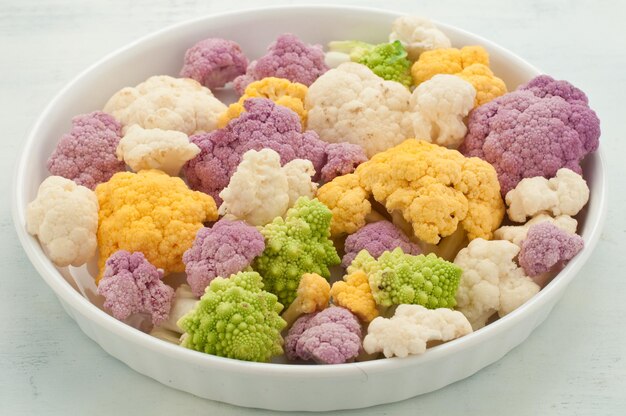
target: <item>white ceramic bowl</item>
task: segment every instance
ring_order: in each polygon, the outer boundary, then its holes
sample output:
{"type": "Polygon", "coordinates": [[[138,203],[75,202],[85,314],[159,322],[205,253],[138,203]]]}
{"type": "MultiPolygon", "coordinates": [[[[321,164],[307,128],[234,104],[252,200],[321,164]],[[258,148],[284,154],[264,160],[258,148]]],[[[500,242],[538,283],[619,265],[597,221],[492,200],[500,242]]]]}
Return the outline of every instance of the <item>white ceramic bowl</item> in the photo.
{"type": "MultiPolygon", "coordinates": [[[[335,39],[357,39],[373,42],[383,42],[397,13],[373,9],[319,6],[269,8],[208,16],[167,28],[137,41],[106,57],[76,77],[56,96],[36,122],[25,142],[15,177],[13,201],[13,216],[21,243],[36,269],[55,292],[64,308],[85,333],[109,353],[137,371],[170,386],[203,397],[242,406],[281,410],[326,410],[358,408],[396,401],[432,391],[469,376],[499,359],[525,339],[548,315],[574,276],[591,254],[600,234],[605,208],[605,173],[600,154],[596,152],[584,161],[585,176],[591,189],[590,203],[581,215],[580,228],[586,247],[545,289],[513,313],[468,336],[430,349],[424,355],[330,366],[265,364],[232,360],[204,354],[173,345],[147,335],[114,319],[89,301],[95,299],[93,281],[85,269],[57,269],[45,256],[37,240],[28,234],[25,227],[25,209],[28,202],[34,199],[38,186],[47,175],[45,163],[61,135],[68,130],[72,116],[102,108],[107,99],[120,88],[138,83],[155,74],[178,75],[185,49],[200,39],[214,36],[237,40],[250,58],[261,55],[269,43],[281,33],[292,31],[308,42],[324,44],[335,39]]],[[[440,28],[450,37],[454,46],[481,44],[490,52],[492,69],[511,89],[540,73],[537,69],[510,52],[484,39],[450,26],[439,24],[440,28]]]]}

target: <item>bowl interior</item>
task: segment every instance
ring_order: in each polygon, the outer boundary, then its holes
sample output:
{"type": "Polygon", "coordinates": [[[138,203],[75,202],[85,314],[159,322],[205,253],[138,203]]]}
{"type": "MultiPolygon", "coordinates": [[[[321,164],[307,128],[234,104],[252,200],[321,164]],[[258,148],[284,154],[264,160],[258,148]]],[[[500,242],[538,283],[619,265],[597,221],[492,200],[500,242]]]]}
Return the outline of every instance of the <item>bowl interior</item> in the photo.
{"type": "MultiPolygon", "coordinates": [[[[281,33],[293,32],[307,42],[325,45],[329,40],[356,39],[372,42],[385,42],[392,21],[399,14],[380,10],[333,7],[296,7],[292,8],[271,8],[212,16],[174,26],[142,39],[103,59],[78,76],[59,93],[36,122],[24,144],[14,181],[14,216],[18,233],[28,255],[43,277],[64,300],[75,303],[77,292],[101,308],[101,300],[95,293],[93,263],[89,267],[57,269],[45,256],[37,240],[25,232],[25,209],[28,202],[34,199],[39,185],[49,174],[44,166],[61,135],[69,130],[73,116],[102,108],[110,96],[124,86],[135,85],[152,75],[163,74],[178,76],[185,50],[197,41],[209,37],[221,37],[234,40],[240,44],[249,58],[253,59],[263,54],[267,46],[281,33]]],[[[440,28],[450,37],[454,46],[479,44],[490,50],[492,71],[506,82],[510,90],[540,73],[536,68],[511,53],[484,39],[447,25],[439,24],[440,28]]],[[[604,179],[601,160],[597,153],[584,162],[585,176],[591,187],[591,202],[581,215],[580,230],[588,244],[598,234],[604,194],[604,179]]],[[[125,328],[108,315],[96,319],[107,319],[128,337],[142,335],[129,328],[125,328]]],[[[100,312],[97,307],[81,305],[82,310],[90,315],[100,312]]],[[[228,91],[216,91],[217,96],[232,99],[228,91]]],[[[535,298],[541,298],[550,288],[551,284],[535,298]]],[[[525,306],[514,313],[521,313],[525,306]]]]}

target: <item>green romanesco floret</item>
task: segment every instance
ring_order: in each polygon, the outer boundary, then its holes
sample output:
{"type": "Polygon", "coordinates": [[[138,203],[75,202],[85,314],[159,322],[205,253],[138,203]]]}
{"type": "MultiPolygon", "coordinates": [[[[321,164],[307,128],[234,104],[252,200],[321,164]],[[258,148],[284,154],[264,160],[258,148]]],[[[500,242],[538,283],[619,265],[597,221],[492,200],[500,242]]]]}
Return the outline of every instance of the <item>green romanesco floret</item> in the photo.
{"type": "Polygon", "coordinates": [[[294,206],[288,210],[284,218],[278,217],[268,224],[259,229],[265,238],[266,247],[263,253],[255,259],[252,267],[262,275],[265,289],[275,294],[280,302],[287,307],[292,303],[297,294],[297,289],[302,275],[306,273],[315,273],[327,279],[330,277],[329,266],[339,264],[340,259],[332,242],[329,238],[332,213],[327,207],[316,199],[311,200],[305,197],[301,197],[296,202],[294,206]]]}
{"type": "Polygon", "coordinates": [[[267,362],[273,356],[283,354],[281,331],[287,324],[279,315],[283,308],[275,295],[263,290],[262,277],[254,271],[236,273],[228,278],[219,277],[213,280],[195,307],[178,321],[177,325],[185,331],[180,344],[187,348],[219,356],[249,361],[267,362]]]}
{"type": "Polygon", "coordinates": [[[384,307],[402,304],[418,304],[431,309],[440,308],[453,308],[456,304],[455,296],[460,280],[462,269],[450,262],[444,260],[433,254],[415,256],[404,253],[400,247],[394,250],[385,252],[376,260],[365,249],[360,252],[348,268],[348,273],[352,273],[360,269],[367,274],[373,296],[377,304],[384,307]]]}
{"type": "Polygon", "coordinates": [[[399,40],[389,43],[383,43],[376,45],[358,41],[335,41],[329,43],[329,50],[335,52],[340,52],[348,54],[351,60],[369,67],[375,74],[384,79],[398,82],[408,87],[412,84],[412,77],[410,71],[411,63],[407,57],[407,52],[399,40]]]}

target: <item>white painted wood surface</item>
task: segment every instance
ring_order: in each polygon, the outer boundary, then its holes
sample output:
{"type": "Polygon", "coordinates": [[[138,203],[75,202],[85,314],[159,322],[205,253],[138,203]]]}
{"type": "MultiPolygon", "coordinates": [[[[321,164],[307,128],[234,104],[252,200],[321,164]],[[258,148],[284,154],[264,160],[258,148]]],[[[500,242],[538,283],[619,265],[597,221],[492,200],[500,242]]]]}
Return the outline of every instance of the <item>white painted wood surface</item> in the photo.
{"type": "MultiPolygon", "coordinates": [[[[382,7],[423,15],[469,30],[500,43],[555,77],[569,80],[587,92],[602,121],[602,144],[609,173],[610,189],[607,225],[597,249],[546,322],[536,330],[526,342],[498,362],[470,378],[430,394],[394,404],[340,413],[348,415],[398,415],[402,414],[611,415],[626,414],[626,279],[624,271],[626,193],[624,189],[626,144],[623,138],[626,88],[626,28],[626,4],[623,0],[601,1],[564,0],[542,1],[491,0],[461,3],[450,0],[406,1],[343,1],[343,3],[382,7]]],[[[8,207],[14,161],[30,125],[53,95],[80,71],[109,52],[142,35],[183,20],[210,13],[273,4],[293,4],[297,1],[123,0],[106,1],[52,0],[0,0],[0,137],[1,193],[5,200],[0,207],[0,247],[2,271],[0,281],[0,415],[68,414],[186,414],[259,415],[271,412],[238,408],[201,399],[166,387],[127,368],[83,335],[27,260],[17,240],[8,207]]],[[[316,1],[311,3],[337,3],[333,1],[316,1]]]]}

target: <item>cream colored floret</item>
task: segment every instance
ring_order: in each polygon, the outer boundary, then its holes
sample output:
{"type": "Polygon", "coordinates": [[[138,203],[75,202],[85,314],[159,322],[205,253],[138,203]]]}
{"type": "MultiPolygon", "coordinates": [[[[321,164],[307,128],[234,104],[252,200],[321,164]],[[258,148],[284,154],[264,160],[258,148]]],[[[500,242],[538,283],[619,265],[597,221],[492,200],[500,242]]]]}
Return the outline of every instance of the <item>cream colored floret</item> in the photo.
{"type": "Polygon", "coordinates": [[[589,198],[589,189],[584,179],[578,174],[566,168],[558,169],[555,178],[548,179],[541,177],[528,178],[521,180],[515,188],[508,192],[505,199],[508,206],[507,213],[510,219],[517,222],[525,222],[527,218],[543,211],[551,212],[553,216],[565,215],[574,216],[585,206],[589,198]]]}
{"type": "Polygon", "coordinates": [[[413,124],[414,138],[421,139],[450,148],[457,148],[465,138],[467,128],[463,120],[474,106],[476,91],[470,83],[454,75],[440,74],[421,84],[413,91],[410,101],[411,113],[409,113],[413,124]]]}
{"type": "Polygon", "coordinates": [[[413,61],[417,60],[420,54],[425,51],[441,48],[451,48],[451,42],[447,36],[441,31],[428,19],[417,16],[403,16],[394,20],[389,37],[390,42],[398,40],[403,44],[407,51],[409,59],[413,61]]]}
{"type": "Polygon", "coordinates": [[[317,132],[322,140],[332,143],[346,142],[362,145],[368,157],[399,144],[412,135],[411,119],[405,115],[409,108],[410,92],[405,86],[393,81],[386,81],[376,75],[367,67],[358,63],[348,62],[328,71],[317,79],[309,88],[304,105],[308,111],[308,128],[317,132]]]}
{"type": "Polygon", "coordinates": [[[428,341],[449,341],[472,332],[472,328],[466,317],[462,313],[445,308],[433,309],[428,309],[420,305],[407,305],[403,304],[397,308],[392,318],[377,317],[370,323],[367,334],[363,342],[363,348],[369,354],[381,352],[388,358],[393,356],[404,357],[409,355],[425,353],[428,341]]]}
{"type": "Polygon", "coordinates": [[[130,166],[133,171],[137,172],[143,169],[159,169],[172,176],[177,176],[184,163],[193,158],[201,151],[197,145],[190,143],[187,134],[178,131],[157,129],[145,129],[138,125],[133,125],[127,129],[126,133],[119,143],[116,151],[118,159],[123,161],[130,166]]]}
{"type": "Polygon", "coordinates": [[[28,205],[26,213],[26,219],[27,229],[30,234],[36,235],[50,259],[59,267],[64,267],[69,265],[80,266],[90,260],[95,254],[97,245],[96,234],[98,226],[98,202],[95,193],[86,187],[80,186],[71,180],[58,176],[50,176],[41,183],[35,200],[28,205]]]}
{"type": "Polygon", "coordinates": [[[497,312],[502,317],[518,307],[539,291],[539,286],[518,267],[514,260],[520,250],[518,246],[508,241],[498,240],[486,240],[479,238],[470,242],[468,246],[460,251],[453,262],[463,269],[459,286],[456,296],[457,304],[456,309],[466,316],[475,330],[484,326],[491,315],[497,312]]]}
{"type": "Polygon", "coordinates": [[[243,220],[252,225],[258,226],[267,224],[277,217],[283,216],[301,195],[312,198],[317,188],[316,184],[310,181],[315,172],[312,163],[307,160],[294,160],[281,167],[280,156],[273,149],[263,149],[260,151],[250,150],[245,153],[242,160],[231,178],[228,186],[219,194],[223,201],[218,214],[243,220]]]}
{"type": "Polygon", "coordinates": [[[142,127],[148,129],[159,128],[165,130],[177,130],[189,135],[216,130],[219,116],[226,110],[226,106],[212,95],[211,91],[194,80],[187,78],[175,78],[163,75],[151,77],[134,87],[126,87],[114,94],[104,106],[104,111],[112,115],[123,124],[123,133],[134,124],[138,124],[142,127]]]}

